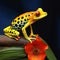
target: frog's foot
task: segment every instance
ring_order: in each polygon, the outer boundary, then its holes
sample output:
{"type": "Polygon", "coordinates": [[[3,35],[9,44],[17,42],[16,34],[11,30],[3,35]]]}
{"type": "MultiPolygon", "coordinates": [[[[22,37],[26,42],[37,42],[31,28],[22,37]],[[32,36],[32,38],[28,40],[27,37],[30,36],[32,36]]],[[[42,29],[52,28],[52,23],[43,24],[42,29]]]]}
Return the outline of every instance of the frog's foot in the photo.
{"type": "Polygon", "coordinates": [[[22,37],[18,36],[17,38],[20,39],[22,37]]]}
{"type": "Polygon", "coordinates": [[[22,37],[19,36],[14,39],[17,41],[22,37]]]}
{"type": "Polygon", "coordinates": [[[34,37],[28,37],[27,40],[31,42],[33,42],[31,41],[37,39],[34,37]]]}
{"type": "Polygon", "coordinates": [[[35,37],[35,38],[39,35],[37,34],[30,34],[29,38],[30,37],[35,37]]]}

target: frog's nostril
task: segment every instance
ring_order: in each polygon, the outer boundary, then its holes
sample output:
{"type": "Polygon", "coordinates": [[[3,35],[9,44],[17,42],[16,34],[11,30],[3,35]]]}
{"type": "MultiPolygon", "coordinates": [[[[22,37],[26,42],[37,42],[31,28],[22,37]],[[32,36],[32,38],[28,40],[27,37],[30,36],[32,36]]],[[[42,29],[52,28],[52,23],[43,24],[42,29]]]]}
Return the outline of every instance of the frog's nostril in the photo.
{"type": "Polygon", "coordinates": [[[39,17],[40,16],[40,12],[38,11],[36,11],[36,16],[39,17]]]}

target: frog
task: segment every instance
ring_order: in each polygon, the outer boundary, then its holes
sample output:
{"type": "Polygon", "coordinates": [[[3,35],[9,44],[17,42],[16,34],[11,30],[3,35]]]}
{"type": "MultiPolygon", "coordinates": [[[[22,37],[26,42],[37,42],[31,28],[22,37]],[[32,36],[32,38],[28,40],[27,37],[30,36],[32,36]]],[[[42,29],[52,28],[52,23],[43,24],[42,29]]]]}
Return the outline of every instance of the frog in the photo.
{"type": "Polygon", "coordinates": [[[21,30],[23,34],[24,38],[31,42],[31,39],[36,39],[30,36],[35,36],[37,35],[33,33],[32,24],[39,20],[40,20],[45,17],[47,16],[47,12],[45,12],[42,8],[38,8],[36,11],[32,11],[26,12],[22,14],[21,14],[12,20],[12,21],[9,27],[8,25],[7,27],[3,29],[5,35],[16,40],[17,42],[20,38],[20,32],[19,31],[21,30]],[[30,30],[31,32],[29,36],[28,35],[26,30],[28,26],[29,27],[30,25],[30,30]]]}

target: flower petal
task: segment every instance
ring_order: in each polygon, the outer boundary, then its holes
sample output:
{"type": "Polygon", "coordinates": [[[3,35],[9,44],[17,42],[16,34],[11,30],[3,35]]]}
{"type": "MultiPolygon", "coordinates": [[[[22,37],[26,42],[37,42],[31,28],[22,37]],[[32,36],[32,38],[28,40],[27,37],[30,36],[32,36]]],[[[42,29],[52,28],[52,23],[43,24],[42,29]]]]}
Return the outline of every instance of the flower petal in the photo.
{"type": "Polygon", "coordinates": [[[39,46],[40,50],[43,51],[48,49],[48,45],[47,44],[43,42],[42,38],[38,37],[36,37],[36,41],[33,42],[33,44],[39,46]]]}
{"type": "Polygon", "coordinates": [[[32,43],[27,43],[29,44],[26,44],[24,48],[25,48],[25,51],[27,54],[31,54],[32,52],[33,47],[32,43]]]}
{"type": "Polygon", "coordinates": [[[46,54],[44,52],[36,56],[34,55],[28,55],[28,60],[45,60],[46,54]]]}
{"type": "Polygon", "coordinates": [[[46,56],[45,51],[47,48],[48,50],[48,45],[42,41],[43,40],[39,37],[36,37],[36,40],[32,41],[32,43],[30,43],[26,44],[24,48],[25,48],[25,52],[27,53],[28,57],[29,60],[44,60],[46,56]]]}

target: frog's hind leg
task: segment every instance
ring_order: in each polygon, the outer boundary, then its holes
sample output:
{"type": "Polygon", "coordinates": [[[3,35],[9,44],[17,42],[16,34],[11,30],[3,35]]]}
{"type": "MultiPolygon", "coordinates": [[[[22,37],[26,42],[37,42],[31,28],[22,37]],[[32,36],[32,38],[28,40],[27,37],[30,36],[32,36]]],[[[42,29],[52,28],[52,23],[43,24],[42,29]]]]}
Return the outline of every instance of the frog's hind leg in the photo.
{"type": "Polygon", "coordinates": [[[10,26],[9,26],[5,28],[4,27],[3,31],[5,35],[11,38],[12,38],[12,37],[9,32],[11,32],[9,31],[13,28],[10,26]]]}
{"type": "Polygon", "coordinates": [[[19,35],[21,34],[16,30],[11,28],[13,27],[9,26],[3,29],[5,35],[11,38],[13,38],[17,40],[21,37],[19,35]]]}

